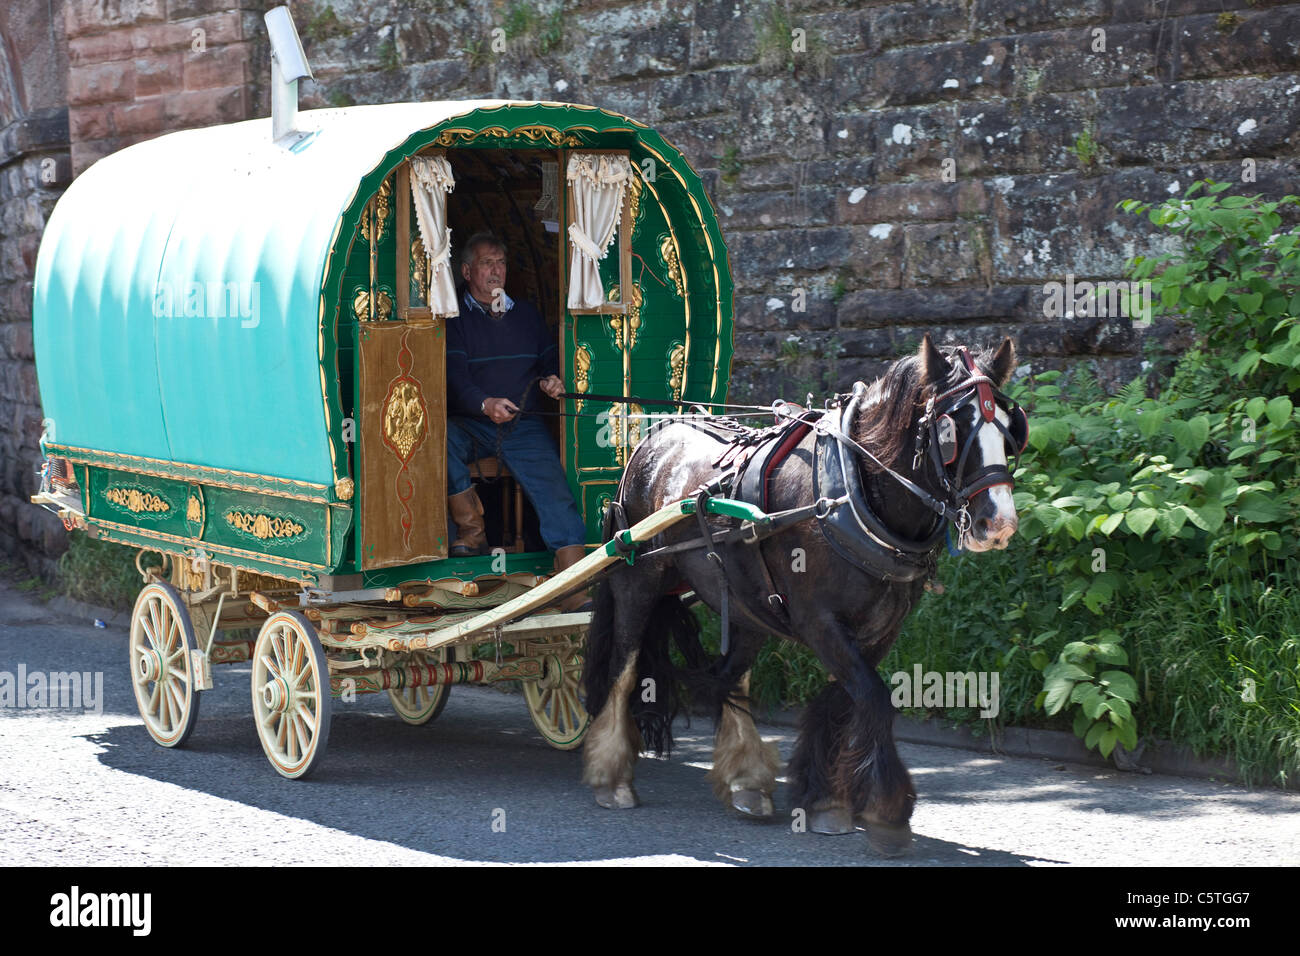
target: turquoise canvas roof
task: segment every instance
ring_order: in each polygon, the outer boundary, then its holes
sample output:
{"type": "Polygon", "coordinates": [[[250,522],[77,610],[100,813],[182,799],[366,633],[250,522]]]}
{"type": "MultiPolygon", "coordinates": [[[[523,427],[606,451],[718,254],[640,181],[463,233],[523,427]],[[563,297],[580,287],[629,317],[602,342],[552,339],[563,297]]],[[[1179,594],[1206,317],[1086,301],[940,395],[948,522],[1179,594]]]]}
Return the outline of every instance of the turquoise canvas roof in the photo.
{"type": "Polygon", "coordinates": [[[78,177],[57,204],[45,231],[37,262],[33,309],[36,358],[49,443],[273,476],[330,487],[339,473],[331,459],[319,342],[322,280],[345,211],[365,177],[414,132],[480,108],[501,107],[504,101],[464,101],[358,107],[300,112],[297,126],[310,135],[290,151],[271,143],[269,119],[173,133],[129,147],[100,160],[78,177]]]}

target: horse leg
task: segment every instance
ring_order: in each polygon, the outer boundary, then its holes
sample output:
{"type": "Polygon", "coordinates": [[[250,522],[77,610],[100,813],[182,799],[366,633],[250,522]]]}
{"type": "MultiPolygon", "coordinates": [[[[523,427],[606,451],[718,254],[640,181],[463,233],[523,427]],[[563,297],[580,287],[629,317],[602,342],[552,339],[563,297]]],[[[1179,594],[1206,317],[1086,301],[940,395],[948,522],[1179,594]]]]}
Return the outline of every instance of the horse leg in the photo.
{"type": "Polygon", "coordinates": [[[854,780],[854,805],[858,819],[865,825],[869,845],[880,854],[890,857],[902,856],[910,847],[913,839],[909,821],[917,798],[910,775],[898,755],[893,736],[894,711],[887,686],[874,668],[868,668],[868,698],[859,708],[864,720],[864,746],[847,752],[843,768],[854,780]]]}
{"type": "Polygon", "coordinates": [[[831,680],[805,709],[796,748],[789,765],[793,804],[806,812],[809,830],[828,835],[851,833],[855,829],[849,796],[838,784],[833,773],[843,747],[843,732],[849,721],[852,709],[852,701],[840,682],[831,680]]]}
{"type": "Polygon", "coordinates": [[[608,809],[635,808],[639,802],[633,786],[635,764],[643,741],[629,706],[637,685],[638,658],[650,610],[659,599],[659,575],[653,580],[633,569],[603,581],[597,589],[593,619],[589,630],[586,668],[584,675],[589,705],[596,715],[585,739],[583,781],[593,788],[597,804],[608,809]]]}
{"type": "Polygon", "coordinates": [[[891,733],[894,713],[886,686],[873,669],[863,665],[846,681],[832,681],[806,709],[798,745],[790,767],[796,805],[808,808],[809,830],[825,834],[853,833],[859,819],[867,829],[869,845],[884,856],[898,856],[905,852],[911,844],[910,818],[916,797],[911,780],[896,751],[891,733]]]}
{"type": "Polygon", "coordinates": [[[589,728],[584,746],[584,764],[583,781],[593,788],[597,804],[608,809],[623,809],[636,807],[639,801],[632,785],[636,760],[641,747],[641,737],[631,714],[629,700],[635,686],[637,671],[637,661],[635,653],[627,655],[621,672],[612,687],[609,699],[589,728]]]}
{"type": "Polygon", "coordinates": [[[776,745],[762,741],[748,709],[749,672],[741,678],[737,692],[729,696],[720,716],[716,733],[713,767],[708,776],[717,798],[725,805],[743,815],[761,819],[770,819],[774,812],[772,797],[776,787],[776,776],[781,763],[776,745]]]}

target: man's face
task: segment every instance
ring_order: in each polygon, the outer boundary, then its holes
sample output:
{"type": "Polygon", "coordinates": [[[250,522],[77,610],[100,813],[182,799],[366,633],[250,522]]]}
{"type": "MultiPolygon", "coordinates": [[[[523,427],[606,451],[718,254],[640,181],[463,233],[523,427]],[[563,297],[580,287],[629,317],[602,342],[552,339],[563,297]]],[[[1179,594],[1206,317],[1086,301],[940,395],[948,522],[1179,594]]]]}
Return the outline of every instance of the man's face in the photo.
{"type": "Polygon", "coordinates": [[[496,293],[498,289],[503,289],[506,277],[506,262],[504,249],[484,243],[476,248],[472,263],[461,266],[463,275],[473,296],[482,303],[493,303],[497,297],[496,293]]]}

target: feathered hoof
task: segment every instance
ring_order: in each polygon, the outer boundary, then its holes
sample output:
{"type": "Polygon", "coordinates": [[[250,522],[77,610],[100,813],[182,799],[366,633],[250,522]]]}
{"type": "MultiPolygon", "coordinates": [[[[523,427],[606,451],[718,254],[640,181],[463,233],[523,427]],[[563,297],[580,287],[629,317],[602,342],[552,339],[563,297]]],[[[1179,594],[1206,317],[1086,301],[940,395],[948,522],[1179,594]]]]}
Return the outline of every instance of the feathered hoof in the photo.
{"type": "Polygon", "coordinates": [[[826,835],[841,835],[855,832],[856,828],[851,812],[845,807],[829,807],[822,809],[814,809],[809,815],[809,829],[813,832],[826,835]]]}
{"type": "Polygon", "coordinates": [[[876,853],[888,858],[896,858],[906,855],[912,847],[913,835],[910,826],[907,822],[893,825],[864,819],[863,822],[866,830],[868,844],[876,853]]]}
{"type": "Polygon", "coordinates": [[[634,808],[639,805],[639,800],[635,791],[630,784],[621,784],[613,786],[600,786],[593,788],[597,804],[607,809],[625,809],[634,808]]]}
{"type": "Polygon", "coordinates": [[[770,820],[774,814],[774,806],[770,795],[762,791],[754,789],[743,789],[729,792],[728,798],[730,807],[739,814],[747,818],[763,820],[770,820]]]}

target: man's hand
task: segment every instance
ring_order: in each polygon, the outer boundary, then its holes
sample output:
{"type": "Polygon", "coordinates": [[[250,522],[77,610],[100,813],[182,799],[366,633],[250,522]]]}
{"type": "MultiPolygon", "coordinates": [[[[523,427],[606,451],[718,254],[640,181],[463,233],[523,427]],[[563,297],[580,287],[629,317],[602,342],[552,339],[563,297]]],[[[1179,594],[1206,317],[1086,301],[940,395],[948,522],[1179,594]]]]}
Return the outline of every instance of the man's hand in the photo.
{"type": "Polygon", "coordinates": [[[491,421],[497,424],[501,424],[511,420],[519,412],[519,408],[507,398],[487,398],[483,404],[483,411],[491,421]]]}
{"type": "Polygon", "coordinates": [[[539,382],[539,388],[549,397],[556,400],[565,390],[562,380],[557,375],[551,375],[539,382]]]}

